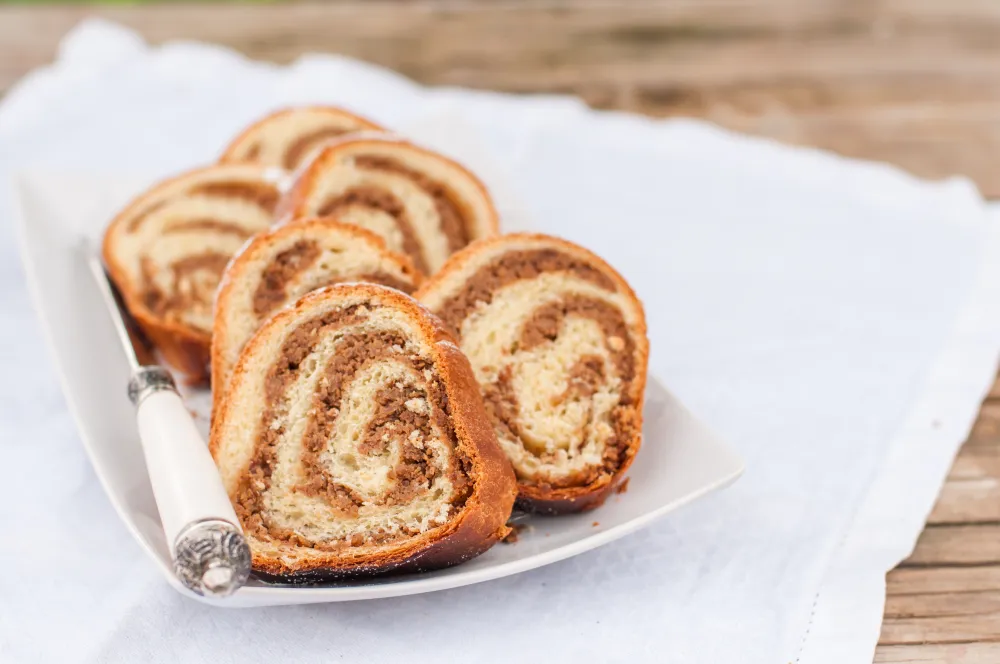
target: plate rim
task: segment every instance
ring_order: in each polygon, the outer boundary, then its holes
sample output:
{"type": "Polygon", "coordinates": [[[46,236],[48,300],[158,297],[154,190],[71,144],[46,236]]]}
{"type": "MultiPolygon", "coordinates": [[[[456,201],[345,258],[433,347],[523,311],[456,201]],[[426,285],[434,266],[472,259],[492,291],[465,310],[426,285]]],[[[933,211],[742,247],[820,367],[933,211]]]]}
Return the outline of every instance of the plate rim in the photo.
{"type": "MultiPolygon", "coordinates": [[[[331,586],[245,586],[230,598],[218,599],[197,595],[182,585],[165,562],[138,528],[126,506],[118,499],[107,475],[94,460],[98,457],[91,433],[85,425],[77,395],[70,387],[70,380],[54,336],[54,322],[45,303],[38,265],[33,252],[25,203],[25,190],[32,188],[28,181],[45,176],[42,171],[15,173],[12,179],[15,203],[15,234],[32,308],[37,316],[59,385],[92,470],[119,519],[147,556],[152,559],[170,586],[183,595],[207,605],[230,608],[369,600],[412,595],[456,588],[501,578],[552,564],[600,547],[637,531],[672,512],[735,482],[745,472],[745,461],[734,449],[698,418],[654,374],[650,376],[685,415],[709,431],[712,444],[719,454],[728,458],[729,471],[674,500],[660,505],[626,521],[545,551],[500,563],[450,574],[421,577],[408,576],[397,581],[331,586]]],[[[87,238],[80,238],[78,249],[68,243],[61,245],[80,262],[91,248],[87,238]]],[[[49,176],[82,175],[60,171],[49,176]]],[[[86,287],[96,289],[96,285],[91,284],[86,287]]]]}

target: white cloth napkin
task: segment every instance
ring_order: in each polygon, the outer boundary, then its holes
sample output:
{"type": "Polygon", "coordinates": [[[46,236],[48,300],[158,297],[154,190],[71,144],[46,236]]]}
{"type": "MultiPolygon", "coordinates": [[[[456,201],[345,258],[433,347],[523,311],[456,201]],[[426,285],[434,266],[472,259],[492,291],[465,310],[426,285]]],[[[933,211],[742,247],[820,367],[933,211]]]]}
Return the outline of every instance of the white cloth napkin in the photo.
{"type": "Polygon", "coordinates": [[[5,662],[498,661],[852,664],[871,661],[882,616],[885,572],[908,554],[996,370],[1000,339],[1000,236],[974,188],[964,180],[924,183],[894,169],[734,135],[694,121],[659,121],[588,110],[577,100],[423,88],[384,70],[338,57],[308,55],[286,69],[262,65],[215,47],[182,42],[150,49],[135,35],[114,25],[92,22],[79,27],[64,41],[56,65],[28,76],[0,105],[0,182],[29,167],[144,172],[163,175],[211,160],[240,127],[273,107],[303,102],[340,104],[396,128],[444,113],[461,116],[542,231],[574,221],[571,238],[601,253],[630,279],[647,306],[655,370],[691,409],[733,444],[747,460],[747,473],[736,485],[620,542],[540,570],[451,591],[361,603],[230,611],[195,604],[171,591],[117,521],[86,462],[28,303],[10,232],[11,195],[0,187],[0,300],[6,379],[0,382],[0,451],[6,468],[0,487],[0,660],[5,662]]]}

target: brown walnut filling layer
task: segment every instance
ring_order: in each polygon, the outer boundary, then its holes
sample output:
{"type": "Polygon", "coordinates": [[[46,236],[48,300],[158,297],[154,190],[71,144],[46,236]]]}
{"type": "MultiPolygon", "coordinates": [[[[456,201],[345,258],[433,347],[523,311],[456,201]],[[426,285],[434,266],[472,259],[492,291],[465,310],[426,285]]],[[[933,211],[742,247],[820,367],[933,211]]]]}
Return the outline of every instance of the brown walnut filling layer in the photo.
{"type": "Polygon", "coordinates": [[[582,295],[567,295],[561,300],[545,304],[535,309],[530,318],[525,322],[520,335],[519,350],[530,350],[544,343],[555,341],[566,317],[572,315],[592,320],[600,326],[608,342],[609,350],[619,378],[624,382],[629,383],[633,380],[635,372],[634,363],[635,345],[621,311],[616,307],[603,300],[582,295]]]}
{"type": "MultiPolygon", "coordinates": [[[[393,487],[373,502],[378,505],[400,505],[429,491],[430,482],[442,471],[435,465],[429,451],[416,444],[409,434],[416,430],[426,441],[438,431],[449,448],[447,474],[454,487],[453,505],[460,509],[471,492],[471,465],[457,445],[447,394],[429,359],[404,354],[406,339],[394,330],[380,330],[352,334],[339,340],[334,359],[324,368],[302,440],[286,443],[303,445],[302,463],[309,480],[295,490],[322,498],[347,519],[356,517],[365,499],[322,468],[319,458],[335,431],[336,423],[353,376],[370,365],[389,360],[410,366],[414,377],[380,389],[376,396],[377,409],[355,454],[386,457],[391,454],[390,441],[399,441],[402,457],[390,471],[393,487]],[[409,409],[406,404],[414,398],[428,405],[427,411],[409,409]]],[[[417,533],[372,532],[367,538],[356,533],[350,541],[313,542],[270,521],[262,498],[267,491],[276,462],[278,444],[285,433],[284,424],[277,424],[287,390],[298,377],[301,363],[311,354],[322,335],[363,321],[367,316],[356,306],[328,313],[299,325],[287,338],[265,384],[266,406],[258,427],[258,440],[246,480],[237,495],[236,510],[245,528],[261,540],[280,540],[325,551],[366,544],[380,544],[417,533]]]]}
{"type": "Polygon", "coordinates": [[[228,255],[215,252],[209,252],[184,257],[169,266],[172,278],[170,292],[166,293],[155,283],[153,274],[154,270],[149,257],[143,257],[140,262],[141,270],[145,287],[142,296],[144,305],[158,317],[168,317],[173,312],[182,312],[201,307],[212,307],[215,289],[230,258],[228,255]],[[195,279],[196,274],[203,271],[208,274],[209,280],[195,279]]]}
{"type": "Polygon", "coordinates": [[[269,183],[260,181],[221,181],[197,184],[175,197],[160,201],[151,205],[128,221],[127,232],[135,232],[149,216],[182,196],[190,196],[195,195],[241,199],[255,204],[269,214],[273,212],[280,196],[277,187],[269,183]]]}
{"type": "Polygon", "coordinates": [[[280,196],[278,188],[272,184],[260,181],[227,181],[201,183],[188,190],[187,195],[200,195],[225,198],[240,199],[256,205],[268,213],[273,213],[280,196]]]}
{"type": "Polygon", "coordinates": [[[284,303],[286,299],[286,287],[288,282],[301,272],[309,268],[320,257],[321,249],[316,241],[299,240],[286,250],[279,252],[261,273],[261,278],[253,297],[253,311],[258,317],[262,317],[284,303]]]}
{"type": "MultiPolygon", "coordinates": [[[[289,282],[315,264],[322,253],[322,249],[316,241],[306,240],[299,240],[290,247],[278,253],[270,264],[262,271],[260,280],[253,296],[253,311],[256,316],[262,317],[270,313],[288,301],[287,288],[289,282]]],[[[341,275],[322,284],[315,284],[313,288],[318,288],[336,283],[356,281],[374,283],[394,288],[408,294],[414,290],[411,284],[390,274],[379,271],[355,275],[341,275]]]]}
{"type": "Polygon", "coordinates": [[[358,186],[350,189],[324,202],[317,211],[317,216],[325,218],[334,218],[354,207],[360,207],[381,210],[393,218],[402,237],[402,251],[412,259],[417,268],[426,273],[427,267],[421,248],[414,229],[406,214],[405,206],[391,193],[377,187],[369,186],[358,186]]]}
{"type": "MultiPolygon", "coordinates": [[[[453,253],[469,243],[472,232],[461,206],[446,186],[407,166],[395,159],[377,155],[359,155],[354,158],[355,166],[364,169],[387,172],[402,176],[410,180],[432,198],[440,221],[440,229],[447,239],[449,251],[453,253]]],[[[408,255],[422,272],[429,273],[428,267],[411,220],[407,217],[405,205],[392,193],[380,188],[371,186],[358,186],[350,189],[322,203],[316,213],[320,216],[334,216],[352,206],[356,205],[380,210],[393,217],[403,238],[403,252],[408,255]]]]}
{"type": "Polygon", "coordinates": [[[308,154],[322,142],[345,134],[347,130],[337,127],[325,127],[300,136],[287,147],[282,158],[282,163],[286,169],[291,170],[297,167],[308,154]]]}
{"type": "Polygon", "coordinates": [[[259,141],[255,141],[250,147],[246,149],[244,156],[242,158],[243,161],[251,162],[256,161],[260,154],[262,147],[261,143],[259,141]]]}
{"type": "Polygon", "coordinates": [[[446,186],[392,158],[378,155],[359,155],[354,159],[357,167],[397,174],[409,179],[426,192],[434,201],[441,223],[441,229],[447,238],[450,251],[453,252],[466,246],[470,240],[471,230],[459,204],[446,186]]]}
{"type": "MultiPolygon", "coordinates": [[[[565,477],[551,478],[540,477],[518,478],[546,488],[589,485],[604,474],[613,474],[624,460],[623,455],[639,433],[631,413],[638,397],[631,388],[635,377],[635,342],[621,311],[603,300],[582,295],[566,295],[561,300],[540,305],[524,323],[515,346],[503,350],[511,355],[521,351],[528,351],[557,339],[567,316],[583,317],[595,321],[603,331],[616,376],[621,380],[619,402],[611,412],[612,435],[605,443],[601,466],[588,468],[565,477]]],[[[439,308],[439,314],[456,334],[460,332],[463,321],[483,303],[490,303],[496,290],[520,280],[531,279],[544,272],[569,272],[606,290],[615,291],[616,285],[608,275],[582,260],[554,249],[512,251],[481,268],[465,283],[463,289],[439,308]]],[[[486,408],[496,428],[509,439],[521,440],[527,451],[532,449],[522,438],[520,426],[520,405],[514,389],[512,366],[502,368],[493,384],[481,385],[486,408]]],[[[571,400],[589,400],[610,377],[606,376],[604,360],[597,356],[586,355],[579,358],[569,372],[567,390],[553,400],[553,407],[571,400]]],[[[554,461],[555,455],[539,451],[535,454],[543,462],[554,461]]]]}
{"type": "MultiPolygon", "coordinates": [[[[155,282],[154,261],[147,255],[140,257],[140,267],[142,290],[141,297],[145,306],[157,317],[168,317],[171,313],[187,311],[194,307],[211,307],[214,299],[215,289],[231,256],[214,251],[183,257],[170,266],[172,282],[168,293],[155,282]],[[207,272],[209,279],[193,279],[197,272],[207,272]]],[[[270,183],[254,181],[221,181],[195,184],[178,197],[161,201],[148,207],[128,222],[126,231],[134,233],[149,216],[183,196],[204,196],[242,199],[254,204],[271,214],[280,196],[276,187],[270,183]]],[[[242,239],[250,236],[253,232],[237,223],[204,217],[171,220],[163,228],[162,235],[193,231],[208,231],[223,235],[231,235],[242,239]]]]}
{"type": "Polygon", "coordinates": [[[188,220],[177,220],[167,223],[162,230],[163,235],[193,231],[212,231],[222,235],[232,235],[241,239],[249,238],[254,233],[237,223],[206,218],[188,220]]]}
{"type": "Polygon", "coordinates": [[[463,289],[446,301],[439,309],[438,315],[457,334],[460,330],[462,322],[481,304],[491,304],[494,292],[517,281],[533,279],[543,273],[552,272],[568,272],[605,290],[615,292],[616,283],[606,274],[585,261],[555,249],[547,248],[515,251],[508,252],[481,268],[465,282],[463,289]]]}

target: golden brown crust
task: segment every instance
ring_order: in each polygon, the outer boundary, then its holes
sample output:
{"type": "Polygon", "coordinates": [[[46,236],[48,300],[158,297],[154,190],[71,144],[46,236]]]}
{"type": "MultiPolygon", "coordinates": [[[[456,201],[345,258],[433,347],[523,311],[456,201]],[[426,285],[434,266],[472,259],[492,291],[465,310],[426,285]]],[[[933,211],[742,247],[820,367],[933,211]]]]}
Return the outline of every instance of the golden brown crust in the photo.
{"type": "MultiPolygon", "coordinates": [[[[589,510],[600,506],[620,484],[640,447],[642,439],[642,412],[647,374],[649,350],[646,322],[643,314],[633,331],[636,341],[635,377],[631,385],[634,406],[629,407],[623,416],[629,419],[636,434],[625,444],[623,458],[612,475],[603,475],[588,485],[558,488],[542,485],[519,482],[518,508],[544,514],[562,514],[589,510]]],[[[442,286],[454,273],[458,272],[481,253],[502,245],[529,241],[557,247],[584,257],[615,283],[616,289],[636,305],[638,312],[643,313],[641,302],[625,279],[602,258],[585,248],[560,238],[536,233],[515,233],[479,240],[453,254],[438,272],[427,280],[413,296],[420,301],[442,286]]]]}
{"type": "MultiPolygon", "coordinates": [[[[407,313],[433,347],[433,362],[445,386],[458,445],[470,460],[472,489],[460,512],[443,525],[406,540],[393,550],[368,556],[349,558],[333,553],[315,557],[292,568],[275,558],[253,551],[253,569],[276,580],[320,580],[346,576],[429,570],[459,564],[483,552],[509,533],[506,523],[517,495],[514,473],[499,445],[487,416],[469,363],[441,322],[412,298],[396,290],[372,284],[338,284],[311,293],[270,319],[247,344],[233,373],[230,394],[236,392],[247,371],[246,364],[273,329],[281,327],[324,300],[359,294],[378,299],[407,313]]],[[[220,407],[217,427],[213,425],[209,448],[218,463],[219,447],[233,403],[226,397],[220,407]]]]}
{"type": "Polygon", "coordinates": [[[356,125],[358,131],[381,131],[385,129],[375,122],[341,108],[333,106],[309,105],[279,109],[261,118],[248,126],[234,138],[224,150],[219,159],[219,163],[252,163],[253,160],[239,156],[249,141],[253,141],[261,129],[274,122],[302,111],[327,114],[338,121],[342,121],[356,125]]]}
{"type": "Polygon", "coordinates": [[[222,365],[223,340],[228,338],[227,319],[218,312],[227,310],[234,289],[246,275],[248,267],[269,245],[290,236],[298,235],[311,229],[326,229],[351,236],[376,247],[383,254],[385,259],[391,261],[418,287],[424,278],[407,256],[389,250],[381,237],[365,229],[329,219],[305,218],[295,221],[294,226],[287,225],[276,227],[255,236],[232,260],[226,269],[216,298],[214,322],[210,354],[212,370],[211,375],[213,414],[217,410],[226,390],[220,383],[219,372],[222,365]]]}
{"type": "MultiPolygon", "coordinates": [[[[489,207],[489,217],[484,220],[487,227],[486,231],[481,237],[495,236],[499,231],[499,215],[486,187],[478,177],[459,163],[443,155],[410,143],[400,138],[387,136],[376,138],[359,136],[334,142],[321,149],[295,180],[293,184],[279,202],[276,211],[276,218],[287,224],[290,220],[309,217],[310,213],[306,205],[308,198],[330,162],[335,161],[344,152],[357,150],[367,145],[383,146],[387,143],[394,143],[424,154],[433,156],[461,171],[474,183],[489,207]]],[[[472,238],[473,242],[480,238],[472,238]]]]}
{"type": "Polygon", "coordinates": [[[161,181],[134,199],[109,223],[102,241],[102,258],[108,274],[121,294],[127,308],[154,346],[159,350],[166,362],[183,373],[191,385],[205,385],[209,382],[210,335],[178,322],[165,319],[155,314],[146,305],[132,280],[128,276],[124,267],[117,258],[114,248],[118,233],[122,232],[137,210],[141,210],[158,197],[161,191],[190,179],[196,181],[199,176],[212,171],[217,167],[209,166],[184,172],[161,181]]]}

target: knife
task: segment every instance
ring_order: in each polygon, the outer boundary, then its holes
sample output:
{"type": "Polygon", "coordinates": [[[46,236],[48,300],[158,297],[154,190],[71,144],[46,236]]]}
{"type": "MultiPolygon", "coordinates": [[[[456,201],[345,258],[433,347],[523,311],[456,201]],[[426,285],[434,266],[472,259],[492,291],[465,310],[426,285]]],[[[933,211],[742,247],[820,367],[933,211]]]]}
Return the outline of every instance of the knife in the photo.
{"type": "Polygon", "coordinates": [[[227,597],[247,583],[251,564],[250,550],[210,453],[180,395],[171,374],[159,364],[143,333],[124,305],[121,296],[109,278],[100,259],[92,253],[89,258],[90,267],[112,319],[130,365],[131,375],[128,384],[128,396],[135,408],[140,439],[155,499],[173,562],[174,573],[182,584],[197,594],[212,597],[227,597]]]}

